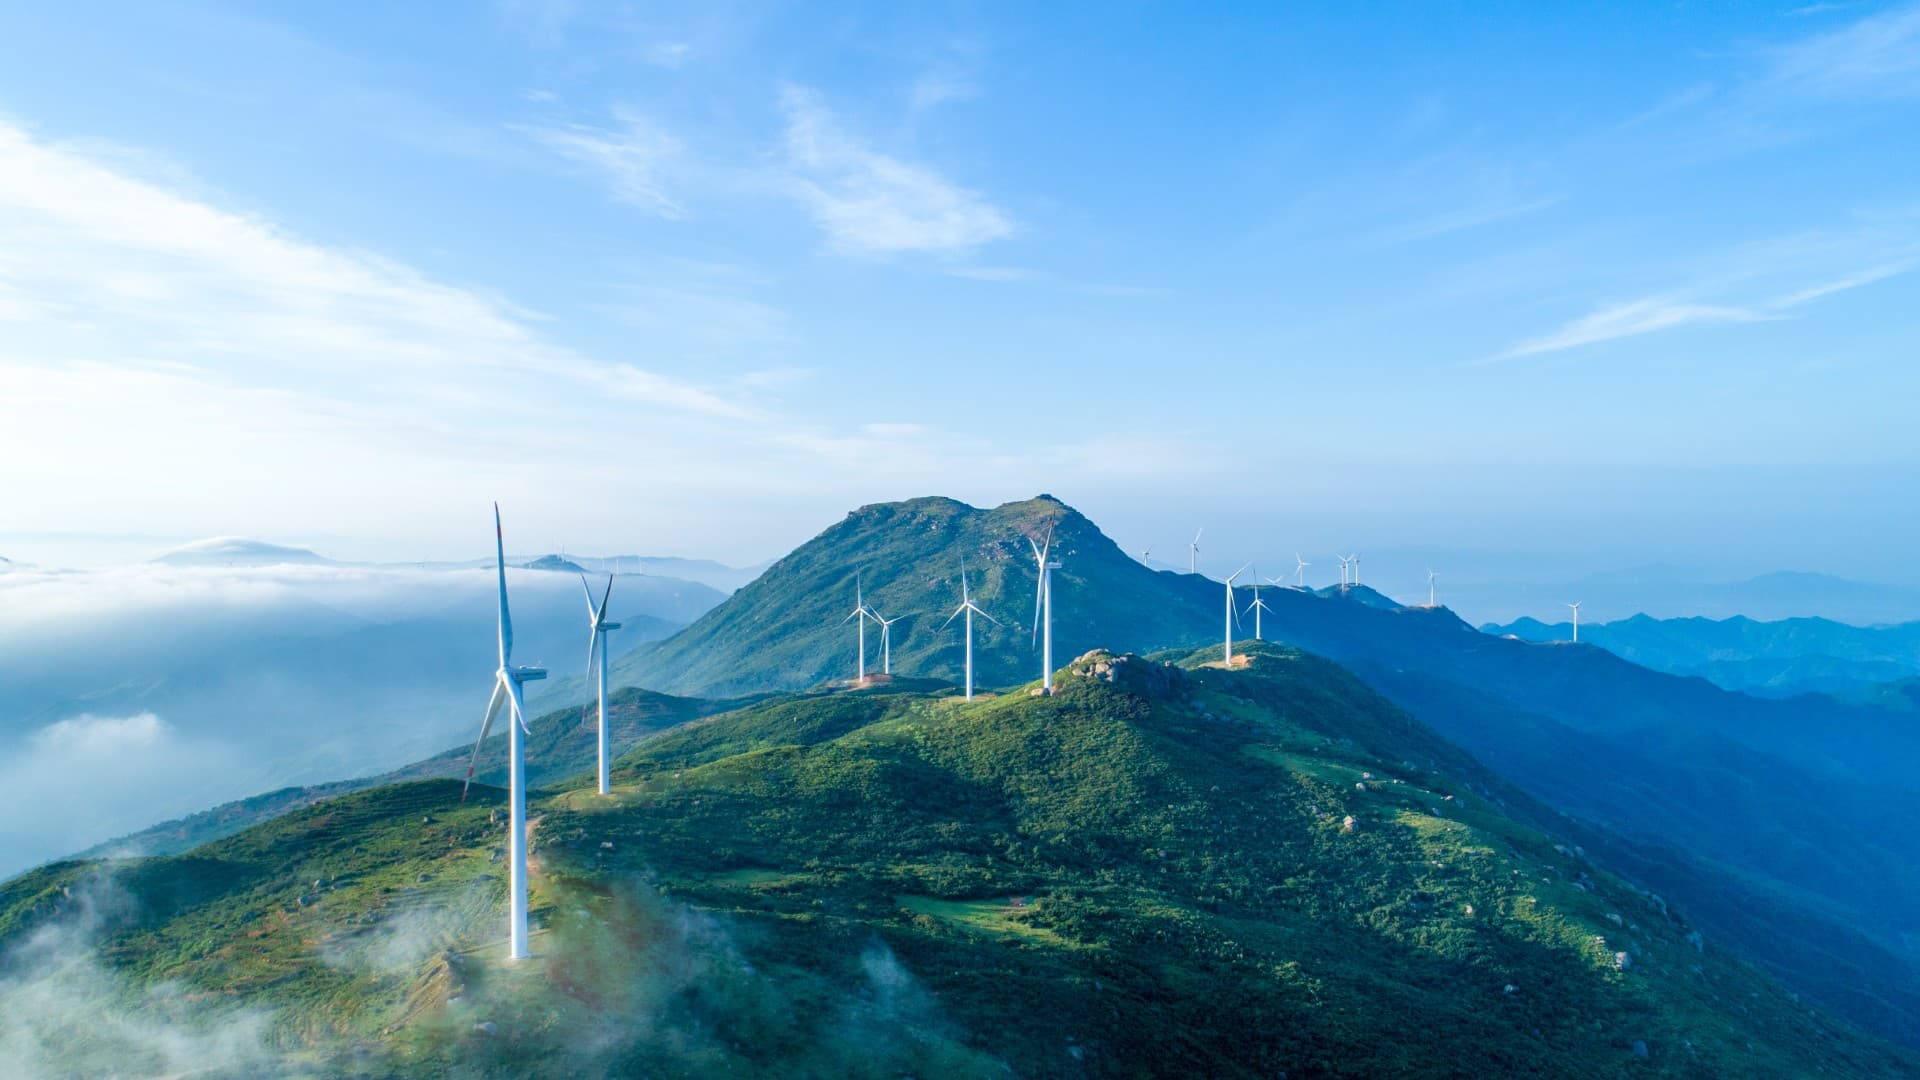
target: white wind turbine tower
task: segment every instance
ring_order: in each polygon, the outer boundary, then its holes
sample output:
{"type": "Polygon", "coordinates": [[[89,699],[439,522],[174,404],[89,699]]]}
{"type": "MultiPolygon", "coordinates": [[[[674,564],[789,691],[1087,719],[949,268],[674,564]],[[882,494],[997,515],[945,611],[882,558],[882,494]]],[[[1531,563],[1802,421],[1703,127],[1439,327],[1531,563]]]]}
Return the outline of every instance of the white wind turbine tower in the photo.
{"type": "MultiPolygon", "coordinates": [[[[1258,575],[1256,569],[1254,582],[1252,586],[1254,598],[1248,609],[1254,613],[1256,626],[1255,633],[1255,640],[1263,640],[1261,625],[1261,612],[1271,610],[1260,598],[1259,591],[1258,575]]],[[[1268,579],[1277,585],[1279,579],[1268,579]]]]}
{"type": "Polygon", "coordinates": [[[509,820],[509,958],[516,960],[528,957],[528,916],[524,733],[528,733],[522,683],[546,678],[545,669],[513,666],[511,662],[512,632],[505,581],[503,545],[498,507],[496,502],[496,562],[499,594],[498,637],[499,665],[489,706],[471,759],[462,801],[471,785],[478,757],[503,703],[510,706],[508,733],[510,815],[509,820]]]}
{"type": "Polygon", "coordinates": [[[597,679],[598,699],[598,794],[610,795],[610,741],[608,711],[608,676],[609,654],[607,634],[621,626],[616,622],[609,622],[606,617],[608,603],[614,578],[609,574],[606,589],[598,605],[594,603],[587,581],[582,574],[581,581],[586,598],[591,627],[587,670],[591,678],[596,674],[595,657],[598,653],[597,679]]]}
{"type": "Polygon", "coordinates": [[[964,614],[966,639],[965,646],[965,701],[973,700],[973,616],[977,614],[1000,626],[997,620],[979,608],[971,601],[963,558],[962,563],[962,603],[942,626],[943,631],[954,619],[964,614]]]}
{"type": "Polygon", "coordinates": [[[1141,559],[1144,565],[1150,565],[1151,546],[1149,546],[1141,553],[1141,559]]]}
{"type": "Polygon", "coordinates": [[[1339,562],[1341,575],[1340,585],[1343,590],[1348,587],[1349,581],[1350,557],[1336,554],[1336,558],[1339,562]]]}
{"type": "Polygon", "coordinates": [[[1311,564],[1303,559],[1297,551],[1296,555],[1297,567],[1297,587],[1304,590],[1306,588],[1304,584],[1304,570],[1311,564]]]}
{"type": "Polygon", "coordinates": [[[1360,574],[1359,569],[1360,555],[1357,552],[1350,557],[1352,565],[1352,585],[1357,586],[1360,584],[1360,574]]]}
{"type": "Polygon", "coordinates": [[[876,611],[872,618],[880,625],[881,629],[883,652],[883,674],[890,676],[890,626],[901,620],[905,616],[896,616],[890,620],[879,616],[876,611]]]}
{"type": "Polygon", "coordinates": [[[1232,659],[1232,633],[1234,624],[1237,620],[1237,611],[1233,598],[1233,582],[1252,564],[1247,564],[1236,571],[1225,580],[1225,641],[1224,654],[1225,662],[1230,668],[1232,659]]]}
{"type": "Polygon", "coordinates": [[[1572,642],[1578,643],[1579,618],[1579,609],[1582,602],[1574,602],[1566,605],[1572,610],[1572,642]]]}
{"type": "Polygon", "coordinates": [[[1429,587],[1429,608],[1437,607],[1437,600],[1435,584],[1437,577],[1437,573],[1430,569],[1427,576],[1429,587]]]}
{"type": "Polygon", "coordinates": [[[1196,535],[1190,546],[1190,572],[1197,573],[1197,568],[1198,542],[1204,530],[1202,529],[1196,531],[1196,535]]]}
{"type": "Polygon", "coordinates": [[[1049,560],[1053,527],[1050,522],[1044,543],[1036,543],[1028,537],[1036,559],[1038,571],[1035,617],[1035,635],[1042,640],[1043,692],[1050,695],[1052,690],[1051,579],[1051,571],[1061,567],[1060,562],[1049,560]]]}
{"type": "Polygon", "coordinates": [[[860,575],[856,573],[856,606],[845,621],[857,621],[857,632],[858,652],[856,685],[866,685],[865,660],[864,629],[867,619],[876,617],[864,603],[860,575]]]}

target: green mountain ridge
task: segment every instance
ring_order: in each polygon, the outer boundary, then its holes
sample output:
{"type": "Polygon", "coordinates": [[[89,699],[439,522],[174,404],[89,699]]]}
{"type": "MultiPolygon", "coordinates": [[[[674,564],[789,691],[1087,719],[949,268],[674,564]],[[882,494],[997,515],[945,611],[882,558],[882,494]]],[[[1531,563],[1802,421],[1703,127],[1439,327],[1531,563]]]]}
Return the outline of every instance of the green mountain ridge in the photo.
{"type": "Polygon", "coordinates": [[[785,695],[690,721],[647,739],[619,760],[613,797],[595,797],[584,775],[533,795],[535,960],[510,966],[503,957],[501,793],[437,779],[383,786],[315,804],[177,856],[49,866],[0,886],[0,1051],[29,1070],[50,1060],[69,1071],[168,1071],[188,1056],[209,1075],[567,1075],[1004,1076],[1906,1075],[1920,1060],[1814,1010],[1694,930],[1664,902],[1608,874],[1555,828],[1561,819],[1331,663],[1289,649],[1255,643],[1232,671],[1203,651],[1156,660],[1094,652],[1067,665],[1054,697],[1029,696],[1026,685],[964,704],[949,692],[891,686],[785,695]],[[164,1040],[125,1019],[133,1006],[167,1013],[164,1040]]]}
{"type": "MultiPolygon", "coordinates": [[[[1347,666],[1388,698],[1496,767],[1534,797],[1634,844],[1633,863],[1659,869],[1664,888],[1684,897],[1709,936],[1738,944],[1799,989],[1884,1035],[1920,1047],[1920,911],[1904,899],[1920,887],[1920,833],[1888,825],[1920,815],[1920,783],[1908,765],[1920,752],[1920,737],[1907,714],[1814,698],[1771,700],[1721,690],[1704,681],[1651,671],[1591,645],[1535,644],[1480,633],[1446,609],[1402,606],[1368,588],[1264,589],[1267,636],[1347,666]]],[[[1223,617],[1221,584],[1198,575],[1152,570],[1120,551],[1091,521],[1049,496],[986,510],[938,497],[862,507],[827,529],[678,634],[632,651],[615,666],[619,680],[684,693],[772,691],[852,678],[854,577],[861,573],[870,603],[886,616],[907,615],[895,628],[894,671],[958,681],[962,651],[960,628],[937,629],[958,599],[961,558],[972,572],[977,600],[1007,625],[975,625],[979,682],[990,687],[1037,677],[1030,618],[1035,578],[1028,542],[1054,523],[1062,568],[1054,573],[1056,657],[1100,646],[1137,651],[1219,644],[1223,617]]],[[[877,665],[877,643],[870,640],[869,670],[877,665]]]]}

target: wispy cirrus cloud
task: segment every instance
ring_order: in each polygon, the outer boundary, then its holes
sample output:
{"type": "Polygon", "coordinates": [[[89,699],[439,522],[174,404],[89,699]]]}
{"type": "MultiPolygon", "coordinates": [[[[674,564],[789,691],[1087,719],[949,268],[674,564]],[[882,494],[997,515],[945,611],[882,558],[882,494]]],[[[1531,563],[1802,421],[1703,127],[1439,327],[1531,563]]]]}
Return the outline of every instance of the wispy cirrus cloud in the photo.
{"type": "Polygon", "coordinates": [[[1773,301],[1771,306],[1778,309],[1793,308],[1835,294],[1870,285],[1905,273],[1920,265],[1920,259],[1907,258],[1869,268],[1793,291],[1773,301]]]}
{"type": "Polygon", "coordinates": [[[1900,276],[1920,265],[1915,241],[1902,239],[1899,231],[1876,228],[1857,232],[1811,232],[1743,246],[1723,258],[1728,267],[1685,290],[1604,304],[1542,335],[1520,341],[1481,363],[1554,353],[1686,327],[1764,322],[1796,317],[1801,309],[1818,301],[1900,276]],[[1824,267],[1827,275],[1806,283],[1814,270],[1824,267]],[[1845,270],[1848,262],[1864,267],[1845,270]]]}
{"type": "Polygon", "coordinates": [[[1376,238],[1380,243],[1395,244],[1425,240],[1482,227],[1544,211],[1560,203],[1559,197],[1535,198],[1496,198],[1437,214],[1382,231],[1376,238]]]}
{"type": "Polygon", "coordinates": [[[1920,5],[1910,4],[1864,17],[1839,29],[1810,36],[1775,51],[1770,83],[1819,97],[1887,100],[1920,98],[1920,5]]]}
{"type": "Polygon", "coordinates": [[[780,97],[786,120],[784,187],[805,205],[836,251],[852,256],[882,258],[904,254],[950,254],[971,250],[1015,231],[1011,219],[982,194],[948,180],[933,169],[877,151],[848,132],[816,92],[791,86],[780,97]]]}
{"type": "Polygon", "coordinates": [[[604,182],[614,198],[668,220],[685,219],[687,210],[669,192],[667,174],[684,151],[681,142],[665,128],[627,106],[614,109],[615,125],[603,128],[580,124],[541,127],[525,125],[517,129],[564,159],[582,167],[604,182]]]}
{"type": "Polygon", "coordinates": [[[1756,322],[1776,317],[1765,312],[1741,307],[1695,303],[1668,297],[1650,297],[1637,300],[1603,306],[1546,334],[1519,342],[1491,359],[1504,360],[1555,352],[1692,325],[1756,322]]]}

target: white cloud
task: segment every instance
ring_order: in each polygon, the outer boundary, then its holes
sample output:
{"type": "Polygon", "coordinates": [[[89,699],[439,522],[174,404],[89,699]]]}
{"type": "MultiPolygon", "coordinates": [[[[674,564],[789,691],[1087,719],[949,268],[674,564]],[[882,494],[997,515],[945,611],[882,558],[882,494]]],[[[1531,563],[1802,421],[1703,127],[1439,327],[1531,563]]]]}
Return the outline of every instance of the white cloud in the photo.
{"type": "Polygon", "coordinates": [[[948,103],[970,100],[979,96],[981,88],[972,80],[947,73],[929,73],[915,80],[909,95],[909,105],[916,112],[948,103]]]}
{"type": "Polygon", "coordinates": [[[1772,306],[1776,308],[1791,308],[1831,295],[1869,285],[1907,272],[1920,264],[1920,260],[1907,259],[1873,267],[1797,290],[1774,300],[1772,306]]]}
{"type": "Polygon", "coordinates": [[[1647,298],[1605,306],[1576,319],[1545,335],[1520,342],[1493,359],[1508,359],[1554,352],[1691,325],[1763,321],[1774,316],[1747,308],[1693,303],[1667,298],[1647,298]]]}
{"type": "Polygon", "coordinates": [[[1857,214],[1849,227],[1807,230],[1742,244],[1700,260],[1690,285],[1629,301],[1605,304],[1542,335],[1520,341],[1481,363],[1545,354],[1690,326],[1739,324],[1798,317],[1802,308],[1825,298],[1887,280],[1920,266],[1920,218],[1910,208],[1857,214]]]}
{"type": "Polygon", "coordinates": [[[682,151],[682,144],[671,133],[638,112],[624,107],[615,109],[616,127],[602,128],[576,124],[557,127],[527,127],[519,129],[557,154],[590,170],[606,183],[615,198],[663,218],[677,220],[687,216],[684,207],[669,194],[665,175],[682,151]]]}
{"type": "Polygon", "coordinates": [[[670,69],[679,69],[692,53],[692,46],[684,42],[660,42],[647,47],[643,54],[646,62],[654,66],[670,69]]]}
{"type": "Polygon", "coordinates": [[[1549,197],[1528,199],[1499,199],[1441,213],[1384,231],[1377,239],[1388,244],[1418,241],[1469,230],[1542,211],[1559,204],[1561,199],[1549,197]]]}
{"type": "Polygon", "coordinates": [[[952,253],[966,251],[1012,233],[1014,226],[1005,214],[979,193],[952,183],[931,169],[874,150],[850,135],[815,93],[801,88],[788,88],[781,97],[786,116],[787,188],[806,205],[836,251],[855,256],[882,257],[908,253],[952,253]]]}
{"type": "Polygon", "coordinates": [[[147,712],[125,717],[99,717],[88,714],[56,722],[33,734],[29,741],[32,753],[86,758],[149,751],[159,746],[169,731],[167,727],[154,713],[147,712]]]}
{"type": "Polygon", "coordinates": [[[1920,97],[1920,5],[1908,5],[1871,15],[1832,32],[1816,35],[1777,51],[1772,83],[1820,97],[1880,100],[1920,97]]]}
{"type": "Polygon", "coordinates": [[[15,257],[0,261],[0,290],[40,316],[35,332],[12,335],[0,365],[83,355],[118,363],[133,355],[188,364],[211,383],[219,370],[231,385],[288,382],[271,376],[298,376],[310,390],[340,389],[355,399],[391,400],[402,392],[442,395],[451,379],[470,384],[476,368],[618,385],[641,400],[712,415],[740,417],[744,410],[699,387],[658,372],[635,378],[631,365],[601,363],[544,341],[528,327],[529,314],[485,292],[435,282],[412,268],[377,255],[314,245],[261,218],[234,213],[118,172],[92,159],[0,121],[0,248],[15,257]]]}
{"type": "Polygon", "coordinates": [[[237,794],[234,779],[255,780],[234,747],[221,739],[183,734],[150,711],[121,716],[77,715],[46,724],[22,738],[10,737],[14,750],[0,766],[0,814],[9,825],[0,828],[0,866],[9,874],[41,860],[58,857],[166,818],[205,808],[209,789],[237,794]]]}
{"type": "Polygon", "coordinates": [[[110,881],[96,877],[67,888],[53,903],[56,914],[12,942],[0,963],[0,1058],[7,1063],[9,1075],[29,1078],[84,1075],[280,1075],[290,1064],[271,1048],[271,1013],[221,1002],[221,996],[170,983],[141,984],[101,960],[98,949],[109,923],[125,920],[137,901],[110,881]]]}

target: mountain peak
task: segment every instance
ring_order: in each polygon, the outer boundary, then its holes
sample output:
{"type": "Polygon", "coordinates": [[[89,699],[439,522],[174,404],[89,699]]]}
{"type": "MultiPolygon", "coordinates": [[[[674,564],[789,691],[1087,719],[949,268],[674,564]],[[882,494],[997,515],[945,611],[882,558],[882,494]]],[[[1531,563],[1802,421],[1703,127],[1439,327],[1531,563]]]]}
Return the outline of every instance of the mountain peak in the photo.
{"type": "Polygon", "coordinates": [[[194,541],[172,549],[155,558],[152,562],[176,565],[241,565],[318,564],[332,561],[308,549],[281,545],[236,536],[223,536],[194,541]]]}

